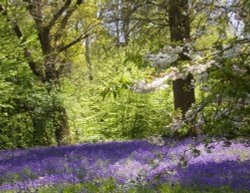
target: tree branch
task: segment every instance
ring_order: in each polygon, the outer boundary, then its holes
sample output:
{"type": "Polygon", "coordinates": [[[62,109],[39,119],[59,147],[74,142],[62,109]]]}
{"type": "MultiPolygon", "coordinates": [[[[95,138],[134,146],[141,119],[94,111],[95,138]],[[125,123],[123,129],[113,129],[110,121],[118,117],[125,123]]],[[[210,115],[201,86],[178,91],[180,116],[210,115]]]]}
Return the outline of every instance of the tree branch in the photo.
{"type": "MultiPolygon", "coordinates": [[[[34,75],[38,77],[41,81],[42,82],[44,83],[45,82],[45,78],[43,74],[38,68],[36,64],[32,59],[31,57],[31,53],[29,49],[28,48],[24,48],[24,55],[27,60],[28,64],[34,75]]],[[[21,31],[20,27],[16,24],[14,24],[14,27],[13,27],[16,34],[19,39],[23,37],[22,31],[21,31]]]]}
{"type": "MultiPolygon", "coordinates": [[[[42,72],[38,69],[36,64],[31,58],[31,54],[28,48],[24,48],[24,55],[27,60],[28,64],[34,75],[40,79],[43,83],[45,82],[45,78],[42,72]]],[[[24,38],[24,36],[21,30],[21,29],[15,21],[14,25],[12,22],[13,28],[13,29],[18,39],[24,38]]],[[[0,13],[1,11],[3,15],[7,15],[7,12],[1,4],[0,5],[0,13]]],[[[9,19],[8,21],[10,22],[9,19]]]]}
{"type": "MultiPolygon", "coordinates": [[[[38,68],[35,62],[32,60],[30,50],[28,48],[24,48],[24,55],[27,60],[28,64],[34,75],[40,79],[43,83],[46,81],[44,76],[43,74],[38,68]]],[[[20,39],[24,37],[22,32],[20,28],[16,22],[13,26],[13,30],[15,31],[16,37],[17,35],[18,39],[20,39]]]]}
{"type": "Polygon", "coordinates": [[[28,7],[27,8],[30,14],[33,18],[37,26],[39,32],[41,29],[42,27],[43,29],[42,17],[42,13],[40,8],[40,4],[38,2],[34,3],[36,2],[31,2],[31,0],[24,0],[24,2],[28,3],[28,7]]]}
{"type": "Polygon", "coordinates": [[[62,38],[63,28],[64,30],[67,24],[69,19],[76,9],[78,4],[76,3],[72,8],[68,10],[65,16],[63,17],[61,23],[60,21],[60,25],[56,31],[54,36],[55,44],[55,48],[59,47],[61,46],[59,41],[60,41],[61,36],[62,38]]]}
{"type": "Polygon", "coordinates": [[[47,27],[49,30],[53,27],[55,23],[63,13],[70,5],[72,1],[70,0],[66,0],[64,4],[53,17],[50,21],[47,27]]]}
{"type": "Polygon", "coordinates": [[[78,36],[79,37],[69,43],[65,45],[58,48],[57,50],[58,52],[62,52],[68,49],[72,46],[84,39],[89,36],[89,31],[90,31],[98,25],[101,23],[98,23],[92,26],[87,30],[85,32],[78,36]]]}
{"type": "Polygon", "coordinates": [[[62,52],[68,49],[72,46],[79,42],[80,41],[84,39],[88,36],[90,35],[83,33],[85,34],[82,34],[76,39],[66,45],[59,48],[58,49],[57,51],[60,52],[62,52]]]}

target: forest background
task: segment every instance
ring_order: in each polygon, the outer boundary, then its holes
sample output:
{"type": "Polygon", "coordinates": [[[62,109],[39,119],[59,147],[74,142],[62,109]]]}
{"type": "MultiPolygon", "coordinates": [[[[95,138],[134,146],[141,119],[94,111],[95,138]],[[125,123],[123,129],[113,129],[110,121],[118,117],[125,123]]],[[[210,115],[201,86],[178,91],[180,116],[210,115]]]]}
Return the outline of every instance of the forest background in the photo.
{"type": "Polygon", "coordinates": [[[250,0],[235,0],[225,1],[219,0],[193,1],[179,0],[134,0],[63,0],[1,0],[0,5],[0,149],[20,148],[90,142],[136,139],[142,139],[153,135],[182,137],[202,134],[228,139],[246,137],[250,136],[250,34],[250,0]]]}

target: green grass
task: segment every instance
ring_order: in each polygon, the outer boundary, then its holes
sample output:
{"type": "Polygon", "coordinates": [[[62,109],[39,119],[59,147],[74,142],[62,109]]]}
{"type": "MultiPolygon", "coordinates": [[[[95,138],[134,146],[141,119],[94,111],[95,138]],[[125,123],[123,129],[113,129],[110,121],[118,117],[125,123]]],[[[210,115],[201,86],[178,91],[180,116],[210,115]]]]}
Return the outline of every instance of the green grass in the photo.
{"type": "MultiPolygon", "coordinates": [[[[91,183],[77,184],[73,185],[63,184],[54,185],[53,187],[47,187],[41,188],[37,190],[32,190],[29,192],[44,193],[78,193],[82,192],[91,193],[249,193],[249,191],[245,190],[238,190],[240,191],[233,190],[228,187],[213,188],[209,187],[203,189],[195,187],[182,187],[179,185],[172,187],[168,184],[162,184],[157,186],[153,188],[152,187],[148,185],[142,186],[137,186],[130,188],[126,188],[123,186],[118,186],[113,180],[109,180],[107,181],[101,183],[103,184],[91,183]]],[[[16,193],[16,191],[8,191],[4,193],[16,193]]],[[[29,191],[23,191],[21,192],[17,192],[20,193],[26,193],[29,191]]]]}

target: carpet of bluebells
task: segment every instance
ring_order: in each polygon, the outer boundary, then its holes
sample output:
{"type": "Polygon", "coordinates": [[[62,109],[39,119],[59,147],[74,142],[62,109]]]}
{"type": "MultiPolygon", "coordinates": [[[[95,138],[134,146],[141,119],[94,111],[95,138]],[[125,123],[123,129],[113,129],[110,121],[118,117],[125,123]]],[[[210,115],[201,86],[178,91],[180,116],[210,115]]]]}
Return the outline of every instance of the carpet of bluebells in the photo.
{"type": "Polygon", "coordinates": [[[21,191],[28,192],[35,192],[40,188],[46,188],[61,184],[71,185],[96,181],[98,183],[102,180],[114,179],[117,185],[121,185],[126,188],[138,184],[149,183],[153,186],[157,183],[168,183],[174,186],[178,183],[183,186],[208,187],[218,187],[227,186],[236,190],[243,189],[250,192],[250,145],[247,143],[241,143],[233,142],[230,146],[226,146],[222,141],[212,143],[205,145],[197,140],[191,139],[187,139],[180,141],[169,139],[165,139],[165,145],[160,146],[152,144],[145,140],[141,140],[122,142],[114,142],[90,144],[84,144],[56,147],[44,147],[22,150],[10,150],[0,151],[0,192],[5,192],[10,191],[17,192],[21,191]]]}

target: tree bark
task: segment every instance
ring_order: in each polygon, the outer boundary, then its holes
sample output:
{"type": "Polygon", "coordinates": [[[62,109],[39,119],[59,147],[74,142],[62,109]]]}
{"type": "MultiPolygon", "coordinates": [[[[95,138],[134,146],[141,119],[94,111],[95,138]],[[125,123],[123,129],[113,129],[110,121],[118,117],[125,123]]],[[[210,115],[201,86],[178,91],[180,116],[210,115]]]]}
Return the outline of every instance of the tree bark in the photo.
{"type": "Polygon", "coordinates": [[[90,55],[91,55],[90,50],[90,41],[89,37],[90,36],[86,37],[85,42],[85,57],[86,61],[89,74],[89,80],[92,81],[94,77],[93,78],[92,65],[90,55]]]}
{"type": "Polygon", "coordinates": [[[120,16],[121,12],[120,8],[121,4],[120,6],[120,0],[118,0],[116,6],[116,10],[115,12],[116,16],[115,29],[116,37],[117,45],[120,46],[121,37],[121,33],[120,29],[121,27],[120,20],[120,16]]]}
{"type": "Polygon", "coordinates": [[[55,97],[52,102],[53,102],[52,114],[52,118],[55,131],[55,135],[58,145],[62,145],[69,144],[72,142],[72,138],[68,122],[68,118],[66,110],[61,101],[60,102],[56,96],[55,97]]]}
{"type": "Polygon", "coordinates": [[[173,81],[174,100],[174,102],[175,110],[181,109],[180,110],[182,111],[183,117],[184,115],[195,101],[194,89],[192,85],[192,82],[193,78],[191,74],[190,73],[186,79],[180,79],[173,81]]]}
{"type": "MultiPolygon", "coordinates": [[[[55,52],[51,45],[51,37],[50,30],[53,26],[57,20],[62,14],[71,4],[71,0],[67,0],[65,3],[58,11],[51,20],[47,26],[42,20],[43,16],[42,9],[42,2],[38,0],[33,1],[27,0],[23,0],[30,5],[27,7],[30,14],[33,18],[35,22],[35,26],[37,31],[38,38],[44,58],[43,65],[44,72],[38,66],[31,58],[31,53],[29,49],[25,47],[24,54],[31,69],[34,75],[39,78],[44,85],[50,96],[53,104],[50,110],[50,115],[48,115],[51,119],[54,125],[55,137],[58,145],[68,144],[71,143],[71,137],[70,130],[68,122],[68,118],[66,110],[62,103],[58,98],[57,94],[60,93],[60,75],[56,68],[56,65],[58,57],[55,52]]],[[[20,27],[14,22],[13,29],[19,39],[25,38],[20,27]]]]}
{"type": "MultiPolygon", "coordinates": [[[[67,113],[62,101],[57,95],[61,93],[60,86],[60,79],[63,74],[63,70],[68,65],[65,65],[66,59],[61,57],[60,53],[65,51],[80,42],[88,36],[91,30],[93,30],[99,23],[88,26],[86,30],[79,31],[78,35],[69,41],[65,40],[64,38],[67,34],[68,24],[74,13],[84,1],[82,0],[74,0],[76,1],[68,0],[58,1],[56,5],[53,5],[46,1],[38,0],[21,0],[26,3],[27,10],[34,21],[34,25],[37,37],[42,53],[43,61],[41,62],[36,62],[32,58],[32,49],[28,47],[24,48],[24,55],[30,68],[35,76],[42,82],[48,93],[51,99],[52,107],[49,111],[49,115],[48,115],[53,122],[54,126],[56,140],[59,145],[70,143],[71,139],[67,113]],[[47,11],[47,6],[54,6],[53,13],[47,11]]],[[[18,38],[25,41],[25,34],[23,34],[21,26],[18,23],[15,19],[8,20],[13,27],[13,30],[18,38]]],[[[7,11],[4,6],[0,2],[0,13],[7,16],[7,11]]],[[[78,20],[82,21],[82,18],[78,20]]]]}
{"type": "MultiPolygon", "coordinates": [[[[170,0],[169,3],[169,18],[170,34],[171,42],[172,42],[174,46],[178,44],[179,45],[183,45],[185,40],[188,40],[190,37],[190,20],[188,14],[188,0],[170,0]]],[[[186,79],[178,79],[174,81],[173,80],[174,102],[175,110],[181,110],[183,116],[184,118],[185,114],[191,106],[195,101],[195,95],[194,88],[192,84],[192,82],[193,78],[191,74],[189,74],[186,79]]],[[[189,58],[183,54],[180,54],[179,59],[180,57],[179,61],[187,61],[191,59],[189,58]]]]}

